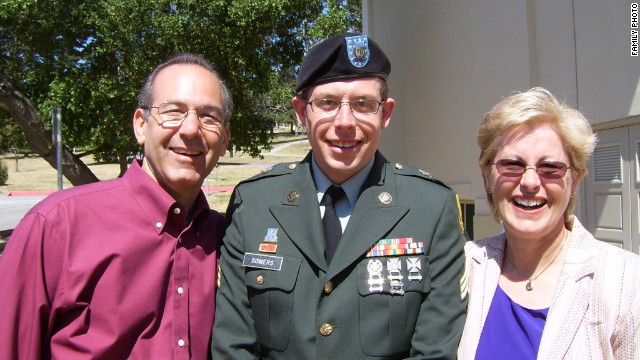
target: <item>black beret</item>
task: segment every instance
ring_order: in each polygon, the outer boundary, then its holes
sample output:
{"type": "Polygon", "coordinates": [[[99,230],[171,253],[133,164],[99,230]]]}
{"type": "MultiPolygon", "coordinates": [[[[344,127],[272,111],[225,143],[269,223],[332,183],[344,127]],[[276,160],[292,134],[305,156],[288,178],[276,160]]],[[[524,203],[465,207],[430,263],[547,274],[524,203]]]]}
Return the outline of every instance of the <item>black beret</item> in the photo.
{"type": "Polygon", "coordinates": [[[377,77],[386,81],[391,69],[390,62],[380,47],[370,38],[366,35],[350,33],[345,33],[332,36],[311,48],[302,63],[295,90],[298,93],[318,84],[347,79],[366,77],[377,77]]]}

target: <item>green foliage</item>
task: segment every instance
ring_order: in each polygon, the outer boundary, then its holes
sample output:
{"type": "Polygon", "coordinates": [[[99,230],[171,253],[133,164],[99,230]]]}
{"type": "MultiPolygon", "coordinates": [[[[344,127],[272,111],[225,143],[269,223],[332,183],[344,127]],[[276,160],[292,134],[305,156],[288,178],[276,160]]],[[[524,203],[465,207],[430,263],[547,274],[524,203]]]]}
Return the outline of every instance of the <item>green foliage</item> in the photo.
{"type": "MultiPolygon", "coordinates": [[[[267,122],[293,120],[290,103],[297,65],[310,44],[333,33],[360,29],[360,1],[346,0],[183,0],[179,1],[161,0],[1,0],[0,5],[0,67],[20,86],[21,90],[38,108],[45,127],[49,130],[50,109],[54,106],[62,107],[63,141],[69,148],[78,147],[95,152],[98,159],[108,161],[131,156],[139,151],[131,129],[137,94],[144,78],[152,68],[175,52],[191,52],[203,55],[214,63],[232,92],[236,106],[232,123],[232,146],[255,156],[271,141],[267,122]]],[[[0,137],[19,136],[15,131],[10,135],[3,133],[0,137]]],[[[5,113],[0,110],[0,123],[5,113]]]]}
{"type": "Polygon", "coordinates": [[[4,162],[1,158],[0,160],[0,185],[6,185],[8,178],[8,168],[6,162],[4,162]]]}
{"type": "Polygon", "coordinates": [[[305,32],[304,38],[307,40],[307,49],[316,43],[334,34],[346,32],[362,32],[361,15],[361,0],[327,0],[325,3],[325,9],[314,21],[310,23],[305,32]]]}
{"type": "Polygon", "coordinates": [[[13,151],[17,149],[23,152],[28,148],[28,143],[27,145],[26,138],[22,130],[11,118],[4,116],[0,112],[0,153],[3,152],[13,151]]]}
{"type": "MultiPolygon", "coordinates": [[[[313,45],[337,33],[362,31],[361,18],[361,0],[329,0],[324,2],[324,7],[319,16],[311,20],[305,19],[296,29],[297,37],[304,40],[304,53],[313,45]]],[[[296,121],[295,114],[291,105],[291,99],[294,94],[295,84],[299,65],[300,61],[294,62],[292,66],[284,64],[271,74],[269,78],[269,91],[258,97],[261,113],[270,125],[274,122],[291,124],[296,121]]]]}

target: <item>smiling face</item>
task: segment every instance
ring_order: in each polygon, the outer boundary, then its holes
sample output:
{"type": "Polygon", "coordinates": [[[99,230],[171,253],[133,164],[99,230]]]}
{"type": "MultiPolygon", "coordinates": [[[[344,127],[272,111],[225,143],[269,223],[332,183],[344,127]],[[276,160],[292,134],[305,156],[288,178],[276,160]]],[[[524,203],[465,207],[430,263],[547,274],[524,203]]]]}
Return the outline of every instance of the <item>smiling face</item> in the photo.
{"type": "Polygon", "coordinates": [[[382,130],[388,126],[395,103],[393,99],[389,98],[381,105],[379,111],[375,114],[353,114],[348,105],[343,105],[339,110],[338,114],[330,116],[325,114],[313,112],[307,101],[318,99],[331,99],[343,102],[365,99],[382,100],[381,89],[381,79],[373,78],[361,78],[353,80],[340,81],[317,85],[308,92],[308,100],[297,97],[293,98],[293,106],[298,120],[301,125],[306,127],[307,133],[317,164],[327,177],[337,184],[343,183],[361,170],[373,159],[381,138],[382,130]]]}
{"type": "MultiPolygon", "coordinates": [[[[555,179],[540,177],[536,171],[530,167],[519,177],[498,174],[495,164],[482,168],[486,188],[491,192],[497,213],[502,220],[507,235],[522,238],[541,238],[555,235],[564,224],[564,213],[577,186],[576,174],[569,168],[564,177],[555,179]]],[[[542,163],[561,162],[570,166],[570,158],[562,139],[551,125],[542,121],[517,126],[506,130],[501,135],[501,141],[498,145],[498,150],[493,162],[507,159],[521,162],[527,166],[535,166],[542,163]]]]}
{"type": "MultiPolygon", "coordinates": [[[[180,126],[170,127],[159,125],[157,121],[159,117],[157,108],[151,108],[149,117],[145,118],[145,111],[141,109],[136,110],[133,121],[135,134],[139,144],[144,146],[143,169],[182,205],[188,207],[195,199],[205,178],[212,170],[218,160],[226,151],[230,133],[228,125],[224,125],[222,129],[214,130],[201,129],[195,111],[190,111],[180,126]]],[[[199,109],[205,106],[224,108],[220,82],[213,73],[200,66],[192,64],[177,64],[166,67],[158,74],[153,83],[152,107],[165,103],[175,103],[190,109],[199,109]]]]}

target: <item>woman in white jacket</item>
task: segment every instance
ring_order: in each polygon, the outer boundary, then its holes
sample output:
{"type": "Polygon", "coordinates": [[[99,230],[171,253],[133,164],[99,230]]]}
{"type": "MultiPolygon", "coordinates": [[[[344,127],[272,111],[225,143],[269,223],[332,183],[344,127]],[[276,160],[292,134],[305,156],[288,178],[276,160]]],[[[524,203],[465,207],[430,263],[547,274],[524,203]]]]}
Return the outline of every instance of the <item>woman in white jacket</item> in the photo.
{"type": "Polygon", "coordinates": [[[461,359],[640,359],[640,256],[597,240],[584,228],[573,214],[576,188],[586,174],[587,160],[593,151],[596,139],[587,121],[581,113],[561,103],[545,89],[535,87],[529,91],[504,98],[486,114],[478,132],[478,143],[481,147],[480,164],[489,203],[496,219],[503,223],[503,234],[467,243],[466,250],[470,289],[470,299],[466,324],[458,354],[461,359]]]}

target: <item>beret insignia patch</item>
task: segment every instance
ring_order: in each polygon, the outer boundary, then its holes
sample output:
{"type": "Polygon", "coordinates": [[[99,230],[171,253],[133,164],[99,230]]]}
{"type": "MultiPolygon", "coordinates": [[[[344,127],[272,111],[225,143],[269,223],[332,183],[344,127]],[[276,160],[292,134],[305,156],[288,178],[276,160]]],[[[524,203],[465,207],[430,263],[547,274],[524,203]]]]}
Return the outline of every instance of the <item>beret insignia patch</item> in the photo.
{"type": "Polygon", "coordinates": [[[345,39],[347,46],[347,53],[350,61],[353,66],[359,68],[366,66],[369,61],[370,57],[369,45],[368,44],[368,39],[366,35],[359,35],[357,36],[346,37],[345,39]]]}

